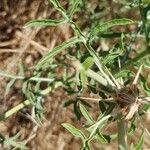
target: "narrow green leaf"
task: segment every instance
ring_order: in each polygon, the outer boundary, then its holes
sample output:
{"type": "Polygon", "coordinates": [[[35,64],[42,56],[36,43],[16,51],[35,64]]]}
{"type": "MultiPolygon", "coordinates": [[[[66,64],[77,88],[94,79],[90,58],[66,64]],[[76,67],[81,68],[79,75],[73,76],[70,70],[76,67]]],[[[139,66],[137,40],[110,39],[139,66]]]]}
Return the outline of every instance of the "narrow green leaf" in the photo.
{"type": "Polygon", "coordinates": [[[67,107],[74,103],[76,101],[72,100],[68,100],[64,102],[63,107],[67,107]]]}
{"type": "Polygon", "coordinates": [[[110,117],[110,115],[108,115],[104,117],[99,120],[94,124],[87,129],[90,131],[92,131],[88,139],[90,139],[96,134],[97,130],[99,130],[103,127],[106,122],[110,117]]]}
{"type": "Polygon", "coordinates": [[[103,63],[105,65],[109,64],[107,63],[111,64],[112,64],[112,63],[115,59],[116,58],[120,55],[119,54],[118,52],[113,52],[109,54],[104,58],[103,63]]]}
{"type": "MultiPolygon", "coordinates": [[[[99,37],[102,38],[100,37],[104,38],[120,38],[122,34],[121,32],[110,32],[108,33],[104,33],[100,34],[100,36],[98,34],[98,38],[99,37]]],[[[123,32],[123,34],[128,34],[128,32],[123,32]]]]}
{"type": "Polygon", "coordinates": [[[136,128],[136,120],[133,120],[131,123],[130,127],[128,131],[129,134],[131,135],[135,132],[136,128]]]}
{"type": "Polygon", "coordinates": [[[112,138],[108,135],[107,135],[97,132],[96,137],[97,140],[102,143],[110,143],[111,139],[112,138]]]}
{"type": "Polygon", "coordinates": [[[95,64],[96,64],[99,69],[101,73],[104,77],[107,83],[107,86],[111,86],[114,87],[115,85],[108,75],[109,74],[105,73],[104,69],[103,71],[103,66],[101,62],[100,58],[95,51],[91,46],[89,40],[88,43],[84,46],[88,47],[86,48],[89,49],[90,54],[93,56],[93,60],[95,64]]]}
{"type": "Polygon", "coordinates": [[[82,85],[82,87],[86,87],[87,83],[87,80],[86,73],[85,69],[81,69],[80,72],[80,78],[82,85]]]}
{"type": "Polygon", "coordinates": [[[16,79],[11,79],[13,80],[10,80],[6,87],[5,94],[4,93],[5,97],[9,92],[14,83],[15,83],[16,79]]]}
{"type": "Polygon", "coordinates": [[[24,27],[28,27],[39,26],[56,26],[62,24],[66,22],[64,19],[57,20],[47,19],[35,19],[37,20],[32,20],[26,23],[24,27]]]}
{"type": "Polygon", "coordinates": [[[93,79],[99,83],[104,86],[108,86],[109,85],[106,79],[99,74],[98,72],[94,72],[93,70],[89,69],[88,69],[86,73],[86,75],[92,79],[93,79]]]}
{"type": "Polygon", "coordinates": [[[81,0],[74,0],[73,6],[71,8],[69,14],[70,17],[74,14],[81,0]]]}
{"type": "Polygon", "coordinates": [[[113,110],[115,107],[115,103],[110,103],[103,115],[106,116],[110,114],[113,110]]]}
{"type": "Polygon", "coordinates": [[[94,62],[93,63],[93,58],[92,57],[88,57],[82,64],[85,70],[87,70],[92,66],[94,62]]]}
{"type": "Polygon", "coordinates": [[[83,103],[83,105],[91,108],[92,106],[86,101],[82,99],[78,98],[80,101],[82,105],[83,103]]]}
{"type": "Polygon", "coordinates": [[[9,141],[8,140],[4,142],[4,145],[12,145],[13,147],[18,148],[22,150],[28,150],[28,148],[26,147],[24,142],[23,142],[9,141]]]}
{"type": "Polygon", "coordinates": [[[14,136],[9,138],[5,138],[3,142],[4,145],[10,145],[16,148],[22,149],[23,150],[27,150],[28,148],[24,145],[26,145],[26,141],[20,141],[22,142],[18,141],[17,140],[20,135],[20,133],[18,133],[14,136]]]}
{"type": "Polygon", "coordinates": [[[143,131],[140,137],[138,142],[137,143],[134,147],[134,148],[131,149],[133,150],[142,150],[142,146],[144,142],[144,131],[143,131]]]}
{"type": "Polygon", "coordinates": [[[90,125],[94,123],[94,121],[92,117],[88,112],[86,108],[85,109],[84,105],[80,104],[80,106],[79,104],[80,110],[82,114],[86,119],[88,123],[89,125],[90,123],[90,125]]]}
{"type": "Polygon", "coordinates": [[[131,20],[126,18],[121,18],[123,19],[117,19],[111,20],[96,26],[96,27],[91,30],[91,35],[95,35],[96,34],[101,33],[106,30],[114,26],[122,25],[126,25],[135,23],[135,22],[131,20]]]}
{"type": "Polygon", "coordinates": [[[78,137],[80,137],[82,140],[83,142],[86,138],[85,135],[79,130],[72,125],[68,123],[64,123],[61,125],[65,128],[71,133],[75,136],[78,137]]]}
{"type": "Polygon", "coordinates": [[[66,11],[61,5],[59,2],[60,1],[54,0],[48,0],[54,5],[55,9],[56,9],[62,13],[63,14],[67,13],[66,12],[66,11]]]}
{"type": "Polygon", "coordinates": [[[78,105],[78,101],[75,101],[73,106],[74,112],[74,113],[76,116],[79,121],[81,117],[81,115],[78,105]]]}
{"type": "Polygon", "coordinates": [[[124,77],[130,77],[134,74],[129,70],[123,69],[125,70],[122,70],[115,74],[114,76],[116,79],[124,77]]]}
{"type": "Polygon", "coordinates": [[[83,141],[83,148],[82,146],[81,150],[91,150],[89,143],[89,141],[87,139],[83,141]]]}
{"type": "Polygon", "coordinates": [[[74,37],[70,39],[69,40],[64,42],[61,44],[57,46],[51,51],[49,52],[44,56],[43,57],[38,63],[36,66],[37,69],[39,69],[43,67],[45,67],[43,66],[47,63],[55,56],[59,53],[66,48],[67,48],[75,44],[76,43],[80,42],[82,41],[78,38],[74,37]]]}
{"type": "Polygon", "coordinates": [[[102,114],[106,111],[106,107],[104,102],[103,101],[99,101],[99,107],[102,114]]]}

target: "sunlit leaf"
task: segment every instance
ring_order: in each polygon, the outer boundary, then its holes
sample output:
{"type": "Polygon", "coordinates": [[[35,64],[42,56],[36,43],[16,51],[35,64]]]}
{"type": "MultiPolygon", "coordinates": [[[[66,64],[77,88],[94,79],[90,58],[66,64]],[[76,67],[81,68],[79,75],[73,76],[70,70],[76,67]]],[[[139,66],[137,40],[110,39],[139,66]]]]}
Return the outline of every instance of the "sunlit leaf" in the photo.
{"type": "Polygon", "coordinates": [[[133,73],[129,70],[125,69],[120,71],[114,75],[116,79],[124,77],[129,77],[133,76],[133,73]]]}
{"type": "Polygon", "coordinates": [[[66,11],[61,5],[58,0],[48,0],[54,5],[55,9],[56,9],[62,13],[62,14],[66,13],[66,11]]]}
{"type": "Polygon", "coordinates": [[[99,130],[103,127],[106,122],[110,117],[110,115],[108,115],[104,117],[99,120],[94,124],[87,129],[93,132],[90,133],[89,139],[90,139],[96,134],[97,130],[99,130]]]}
{"type": "Polygon", "coordinates": [[[108,21],[99,25],[98,25],[91,30],[91,35],[95,35],[99,33],[101,33],[110,28],[115,26],[122,25],[126,25],[135,23],[135,22],[131,20],[126,18],[121,18],[123,19],[116,19],[108,21]]]}
{"type": "Polygon", "coordinates": [[[45,19],[35,19],[37,20],[32,20],[26,23],[24,27],[28,27],[39,26],[56,26],[62,24],[66,22],[64,19],[59,20],[45,19]]]}
{"type": "Polygon", "coordinates": [[[102,143],[109,143],[111,141],[111,137],[108,135],[107,135],[97,132],[96,137],[97,140],[102,143]]]}
{"type": "Polygon", "coordinates": [[[92,117],[87,110],[82,104],[78,105],[80,106],[80,110],[82,114],[86,119],[88,124],[90,124],[90,125],[94,123],[94,121],[92,117]]]}
{"type": "Polygon", "coordinates": [[[93,58],[91,57],[90,57],[86,58],[86,59],[82,64],[85,70],[89,69],[93,64],[94,62],[93,63],[93,58]]]}
{"type": "Polygon", "coordinates": [[[9,92],[10,90],[14,83],[15,83],[16,79],[11,79],[13,80],[10,80],[6,87],[5,93],[5,97],[9,92]]]}
{"type": "Polygon", "coordinates": [[[75,44],[76,43],[81,41],[81,40],[75,37],[72,38],[67,41],[66,41],[61,44],[57,46],[52,50],[45,55],[43,57],[38,63],[36,66],[38,70],[39,69],[41,68],[47,63],[55,56],[59,53],[63,51],[61,50],[65,50],[64,49],[69,47],[75,44]]]}
{"type": "Polygon", "coordinates": [[[20,133],[18,133],[14,136],[9,138],[5,138],[3,142],[4,145],[9,145],[10,147],[10,145],[16,148],[22,149],[23,150],[27,150],[28,148],[24,145],[26,145],[26,141],[21,141],[23,142],[17,141],[17,140],[20,135],[20,133]]]}
{"type": "Polygon", "coordinates": [[[87,78],[85,69],[81,69],[80,72],[80,78],[82,85],[82,87],[86,87],[87,83],[87,78]]]}
{"type": "Polygon", "coordinates": [[[69,16],[71,17],[75,12],[78,6],[81,1],[82,0],[75,0],[72,2],[72,6],[69,12],[69,16]]]}
{"type": "Polygon", "coordinates": [[[113,52],[109,54],[104,58],[103,63],[103,64],[108,65],[106,64],[110,63],[115,60],[115,57],[116,59],[119,55],[119,53],[117,52],[113,52]]]}
{"type": "Polygon", "coordinates": [[[79,130],[72,125],[68,123],[63,123],[62,126],[68,130],[68,131],[74,135],[74,136],[79,137],[83,140],[87,139],[86,138],[84,134],[79,130]]]}

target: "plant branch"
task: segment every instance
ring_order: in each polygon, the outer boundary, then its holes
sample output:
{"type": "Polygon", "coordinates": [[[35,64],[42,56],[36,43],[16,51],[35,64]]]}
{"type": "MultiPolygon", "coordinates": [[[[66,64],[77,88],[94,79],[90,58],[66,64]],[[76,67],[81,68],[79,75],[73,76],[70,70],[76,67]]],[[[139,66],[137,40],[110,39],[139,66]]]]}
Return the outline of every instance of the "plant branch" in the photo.
{"type": "MultiPolygon", "coordinates": [[[[32,103],[28,100],[26,100],[24,101],[19,104],[15,106],[9,110],[1,114],[0,115],[0,121],[3,120],[7,119],[9,117],[23,108],[31,104],[32,103]]],[[[53,90],[51,89],[53,88],[50,87],[46,88],[47,89],[41,91],[40,94],[44,96],[45,95],[46,95],[53,90]]],[[[62,85],[63,84],[60,83],[56,84],[54,88],[56,88],[62,85]]]]}
{"type": "Polygon", "coordinates": [[[11,109],[2,114],[0,114],[0,121],[3,120],[7,119],[9,117],[13,114],[17,112],[26,106],[30,105],[30,101],[29,100],[25,100],[25,101],[17,105],[11,109]]]}
{"type": "Polygon", "coordinates": [[[16,79],[17,80],[18,79],[22,80],[27,79],[31,81],[37,81],[46,82],[50,82],[54,81],[54,79],[48,78],[36,77],[32,77],[28,78],[24,76],[18,76],[5,72],[0,71],[0,76],[7,77],[7,78],[16,79]]]}
{"type": "Polygon", "coordinates": [[[126,150],[127,150],[127,140],[126,129],[127,131],[125,124],[125,122],[124,117],[123,119],[121,114],[118,115],[120,115],[120,119],[117,120],[118,132],[118,150],[123,150],[121,149],[126,150]]]}

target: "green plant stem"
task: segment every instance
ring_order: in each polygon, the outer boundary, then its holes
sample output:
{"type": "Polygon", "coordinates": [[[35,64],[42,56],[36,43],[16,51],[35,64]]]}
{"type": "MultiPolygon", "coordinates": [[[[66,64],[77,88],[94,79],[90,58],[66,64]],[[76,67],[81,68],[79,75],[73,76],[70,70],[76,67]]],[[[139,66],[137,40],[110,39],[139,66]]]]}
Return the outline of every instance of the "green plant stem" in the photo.
{"type": "Polygon", "coordinates": [[[74,31],[74,33],[75,31],[80,38],[81,38],[84,45],[87,49],[91,55],[94,59],[95,63],[99,69],[100,71],[103,75],[108,83],[107,84],[107,85],[111,85],[113,88],[115,86],[111,79],[109,77],[104,71],[102,68],[102,64],[100,62],[99,58],[96,54],[94,50],[90,45],[89,41],[84,35],[76,24],[71,20],[70,23],[72,27],[72,28],[74,31]]]}
{"type": "MultiPolygon", "coordinates": [[[[117,122],[118,132],[118,150],[127,150],[127,140],[126,142],[127,138],[126,132],[127,130],[125,124],[125,120],[122,118],[120,120],[119,118],[117,122]]],[[[120,117],[123,117],[122,116],[121,114],[120,117]]]]}
{"type": "MultiPolygon", "coordinates": [[[[26,100],[24,101],[10,109],[10,110],[7,111],[2,114],[0,114],[0,121],[3,120],[7,119],[9,117],[23,108],[31,104],[32,103],[28,100],[26,100]]],[[[46,95],[53,90],[51,89],[53,88],[49,87],[44,90],[42,90],[40,94],[42,95],[46,95]]],[[[55,86],[54,88],[59,88],[57,87],[62,86],[62,83],[58,82],[55,86]]]]}
{"type": "Polygon", "coordinates": [[[85,46],[91,55],[94,59],[94,61],[97,66],[102,74],[105,78],[108,83],[107,85],[114,87],[115,87],[115,85],[110,78],[105,72],[103,68],[105,67],[101,65],[103,64],[100,63],[100,59],[99,58],[94,51],[94,50],[90,45],[89,41],[85,39],[86,43],[84,43],[85,46]]]}
{"type": "Polygon", "coordinates": [[[7,119],[9,117],[13,114],[20,110],[26,106],[27,106],[31,103],[30,102],[29,100],[25,100],[25,101],[19,104],[11,109],[7,111],[3,114],[0,114],[0,121],[3,120],[7,119]]]}
{"type": "Polygon", "coordinates": [[[6,77],[9,78],[14,79],[18,80],[16,79],[22,80],[29,79],[27,80],[33,81],[37,81],[46,82],[50,82],[54,81],[54,79],[48,78],[36,77],[32,77],[28,78],[23,76],[19,76],[13,75],[9,73],[0,71],[0,76],[6,77]]]}
{"type": "MultiPolygon", "coordinates": [[[[150,56],[150,43],[149,32],[149,28],[147,24],[147,12],[144,12],[144,8],[142,4],[141,0],[139,0],[139,7],[140,15],[142,20],[142,24],[143,24],[142,28],[144,31],[145,36],[145,40],[147,44],[147,46],[146,50],[139,54],[138,56],[124,64],[123,66],[122,64],[122,69],[124,69],[129,66],[133,64],[133,62],[135,63],[140,60],[148,56],[150,56]]],[[[147,7],[149,8],[150,7],[150,3],[147,7]]]]}
{"type": "Polygon", "coordinates": [[[98,82],[102,85],[106,87],[110,86],[109,85],[106,79],[101,76],[97,73],[90,69],[89,68],[86,72],[87,76],[93,79],[98,82]]]}
{"type": "Polygon", "coordinates": [[[103,69],[103,67],[101,63],[100,64],[100,60],[99,58],[96,54],[93,48],[91,47],[88,37],[85,36],[80,29],[77,24],[73,21],[72,20],[66,13],[66,12],[61,6],[59,2],[51,0],[49,0],[59,12],[63,13],[62,14],[66,19],[68,23],[69,23],[73,30],[82,41],[81,41],[85,46],[91,55],[94,59],[95,63],[101,72],[102,74],[105,78],[109,84],[110,86],[115,87],[115,85],[109,77],[105,72],[103,69]]]}

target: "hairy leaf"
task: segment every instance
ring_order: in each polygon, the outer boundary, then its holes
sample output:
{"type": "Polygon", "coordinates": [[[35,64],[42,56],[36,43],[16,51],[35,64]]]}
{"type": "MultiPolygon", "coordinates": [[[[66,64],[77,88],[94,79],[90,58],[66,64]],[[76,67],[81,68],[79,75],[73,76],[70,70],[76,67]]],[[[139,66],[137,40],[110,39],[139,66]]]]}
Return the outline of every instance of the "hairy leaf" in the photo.
{"type": "Polygon", "coordinates": [[[55,9],[56,9],[62,13],[63,14],[67,13],[66,12],[66,11],[61,5],[59,2],[60,1],[54,0],[48,0],[54,5],[55,9]]]}
{"type": "Polygon", "coordinates": [[[26,23],[24,27],[28,27],[39,26],[56,26],[62,24],[66,22],[64,19],[59,20],[45,19],[35,19],[37,20],[32,20],[26,23]]]}
{"type": "Polygon", "coordinates": [[[110,117],[110,115],[106,115],[108,116],[103,117],[94,124],[87,129],[90,131],[92,131],[89,137],[90,140],[96,133],[98,129],[99,130],[103,127],[106,122],[110,117]]]}
{"type": "Polygon", "coordinates": [[[81,1],[82,0],[74,0],[73,4],[69,12],[69,16],[71,17],[75,12],[78,6],[81,1]]]}
{"type": "Polygon", "coordinates": [[[51,51],[49,52],[44,56],[43,57],[38,63],[36,66],[38,70],[39,69],[43,67],[45,67],[43,66],[47,63],[55,56],[59,53],[66,48],[67,48],[75,44],[76,43],[80,42],[81,40],[78,38],[74,37],[72,38],[67,41],[66,41],[61,44],[57,46],[51,51]]]}
{"type": "Polygon", "coordinates": [[[126,18],[121,18],[123,19],[117,19],[111,20],[107,22],[103,23],[99,25],[98,25],[91,30],[91,35],[95,35],[99,33],[101,33],[106,30],[114,26],[122,25],[126,25],[135,23],[135,22],[131,20],[126,18]]]}
{"type": "Polygon", "coordinates": [[[87,110],[82,104],[78,105],[80,106],[80,110],[82,114],[86,119],[88,123],[89,125],[90,123],[90,125],[94,123],[94,121],[92,117],[87,110]]]}
{"type": "Polygon", "coordinates": [[[68,130],[68,131],[74,135],[74,136],[79,137],[84,141],[86,138],[84,134],[79,130],[72,125],[68,123],[63,123],[62,126],[68,130]]]}
{"type": "Polygon", "coordinates": [[[85,70],[88,70],[93,64],[93,58],[92,57],[88,57],[82,64],[85,70]]]}
{"type": "Polygon", "coordinates": [[[3,142],[4,145],[10,145],[16,148],[22,149],[23,150],[27,150],[28,148],[24,145],[26,145],[26,141],[18,142],[17,140],[20,135],[20,133],[18,133],[14,136],[9,138],[5,138],[3,142]]]}

